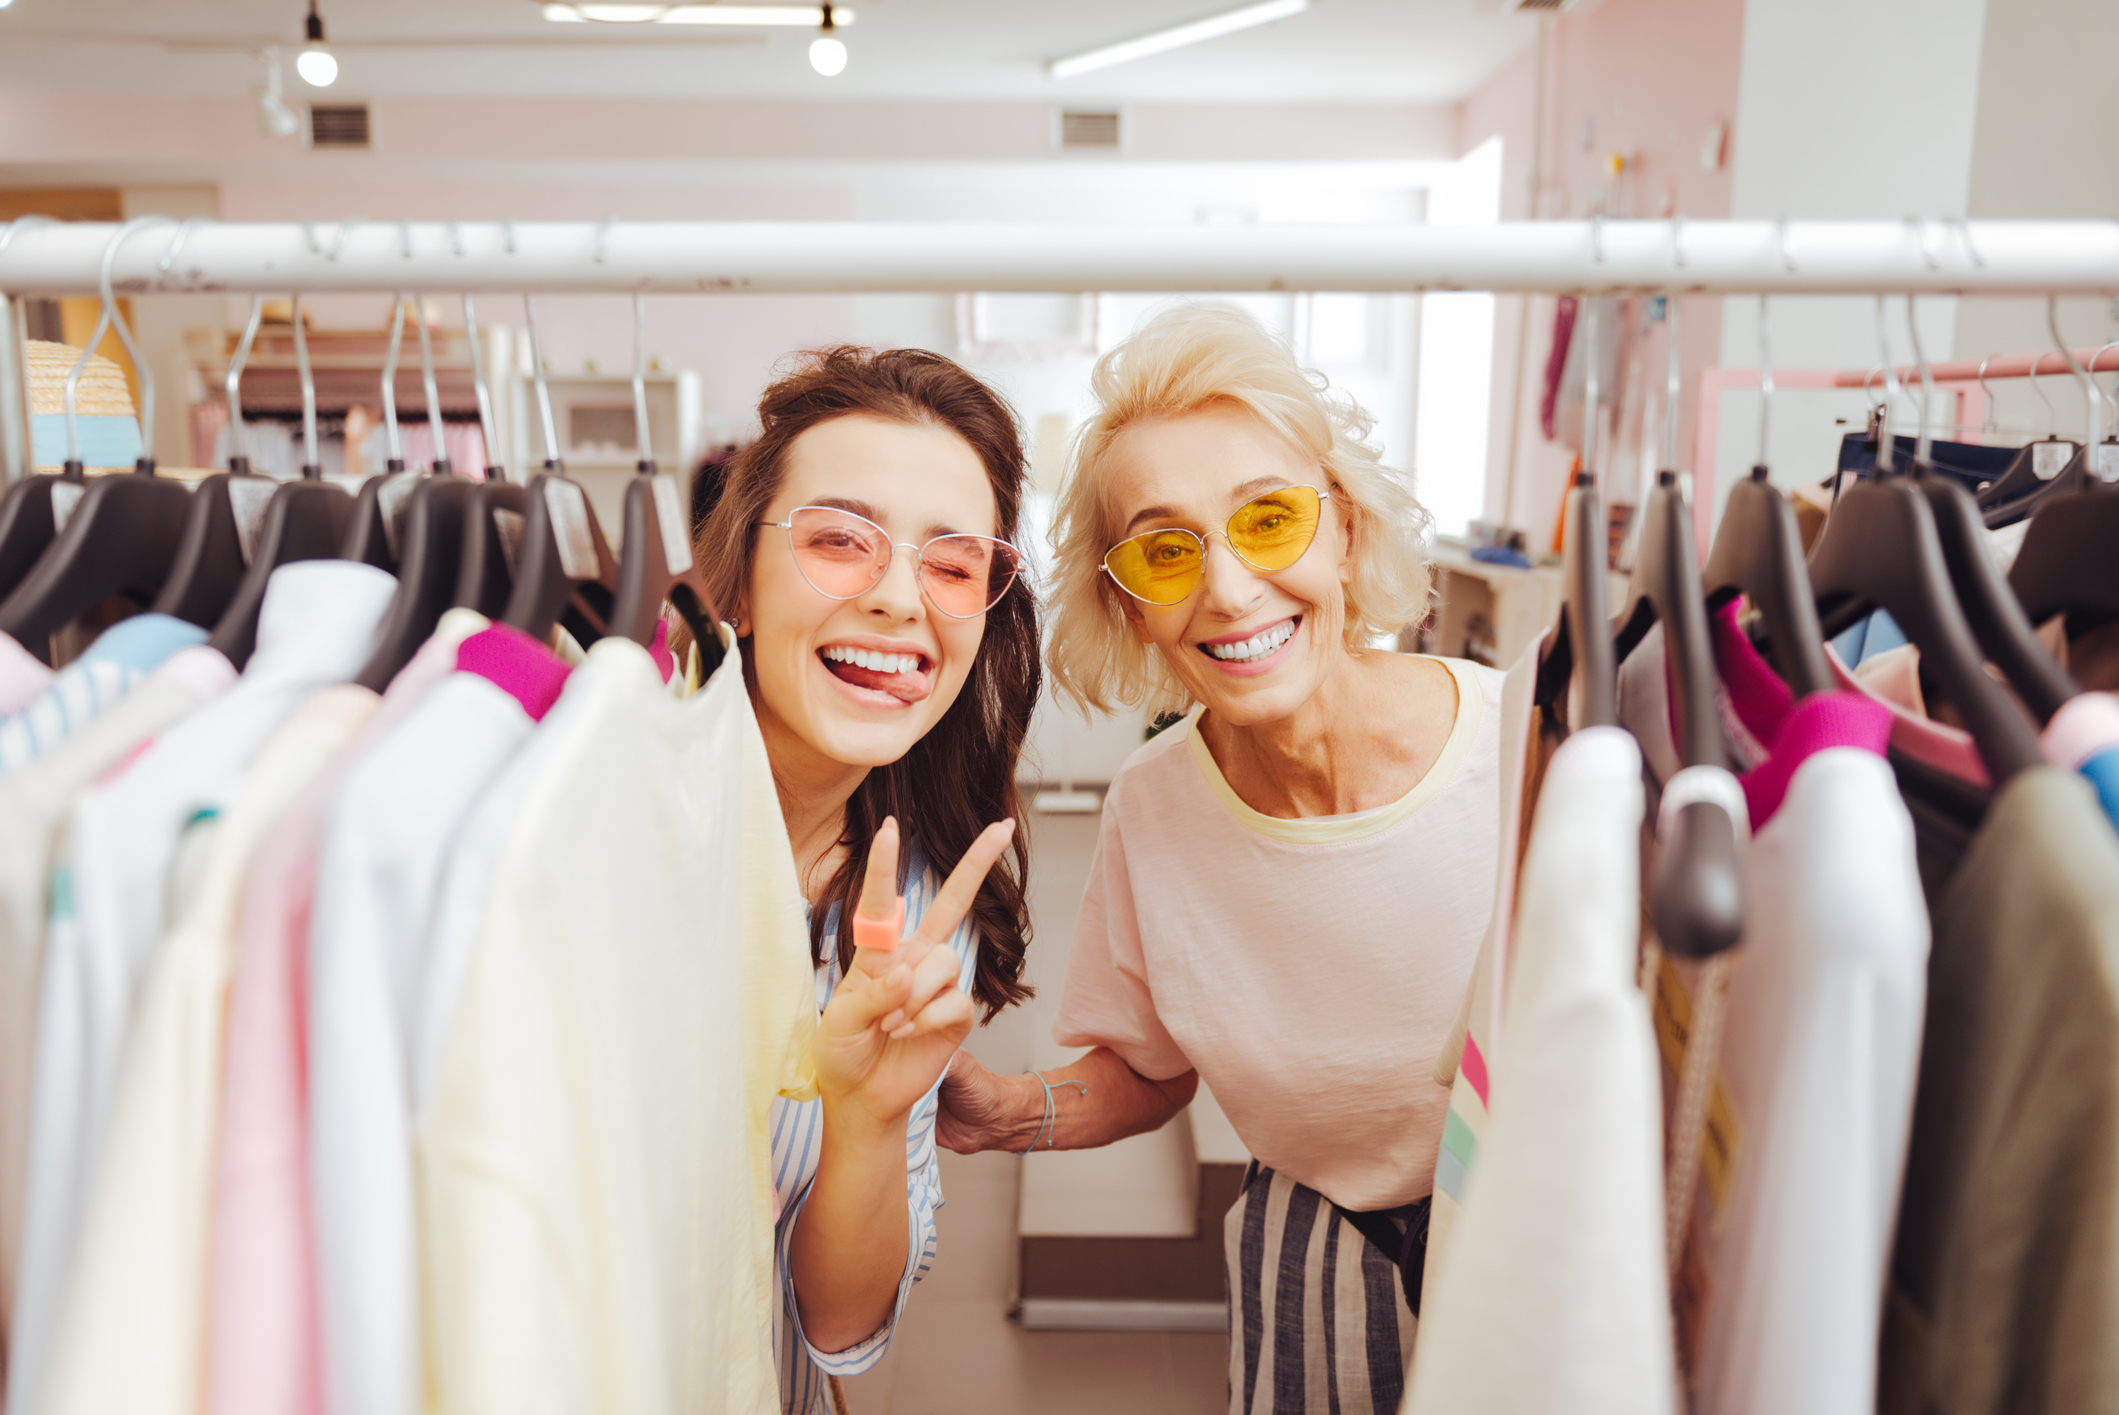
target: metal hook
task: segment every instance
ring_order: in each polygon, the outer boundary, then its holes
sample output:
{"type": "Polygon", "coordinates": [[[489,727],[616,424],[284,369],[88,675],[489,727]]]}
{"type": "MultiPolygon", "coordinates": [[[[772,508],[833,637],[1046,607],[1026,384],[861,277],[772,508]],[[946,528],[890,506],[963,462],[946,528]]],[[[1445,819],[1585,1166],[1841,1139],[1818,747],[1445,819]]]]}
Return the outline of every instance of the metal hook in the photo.
{"type": "Polygon", "coordinates": [[[1783,217],[1777,220],[1777,233],[1779,254],[1784,272],[1793,273],[1797,268],[1790,247],[1789,223],[1787,218],[1783,217]]]}
{"type": "Polygon", "coordinates": [[[405,294],[400,292],[393,297],[393,321],[380,382],[384,409],[387,453],[386,471],[393,472],[404,470],[396,401],[395,380],[399,362],[404,321],[405,294]]]}
{"type": "Polygon", "coordinates": [[[242,418],[239,392],[241,376],[247,364],[262,318],[262,295],[253,295],[249,315],[242,335],[227,372],[224,385],[229,416],[229,464],[232,471],[248,471],[249,465],[247,427],[242,418]],[[246,449],[238,453],[239,442],[246,449]]]}
{"type": "Polygon", "coordinates": [[[436,474],[446,475],[451,469],[446,453],[446,447],[425,302],[423,296],[414,303],[417,316],[416,326],[420,351],[423,389],[431,448],[430,469],[436,474]]]}
{"type": "Polygon", "coordinates": [[[1977,380],[1983,396],[1985,412],[1979,431],[1982,436],[1987,436],[1998,430],[1998,422],[1995,414],[1993,397],[1987,383],[1987,369],[1992,357],[1990,355],[1981,359],[1977,373],[1977,380]]]}
{"type": "Polygon", "coordinates": [[[1948,218],[1949,222],[1959,230],[1964,247],[1973,265],[1978,268],[1985,268],[1986,262],[1973,239],[1968,220],[1961,215],[1948,218]]]}
{"type": "Polygon", "coordinates": [[[399,224],[400,248],[401,259],[408,260],[413,258],[412,239],[409,220],[401,220],[399,224]]]}
{"type": "Polygon", "coordinates": [[[350,235],[354,228],[364,223],[365,218],[354,216],[345,219],[339,223],[333,245],[327,256],[328,261],[336,263],[339,259],[350,235]]]}
{"type": "Polygon", "coordinates": [[[1768,318],[1768,297],[1762,292],[1758,297],[1758,338],[1761,399],[1757,465],[1762,468],[1768,466],[1768,452],[1771,405],[1775,390],[1771,360],[1768,318]]]}
{"type": "Polygon", "coordinates": [[[1677,295],[1673,292],[1664,296],[1667,356],[1667,375],[1664,441],[1666,452],[1662,465],[1670,470],[1677,471],[1679,450],[1678,443],[1679,409],[1682,392],[1680,331],[1677,295]]]}
{"type": "Polygon", "coordinates": [[[136,343],[129,326],[117,308],[113,287],[112,268],[118,249],[133,232],[151,225],[175,224],[166,216],[143,216],[124,221],[106,246],[101,259],[99,285],[102,310],[92,333],[64,382],[64,392],[69,468],[78,468],[81,462],[76,411],[78,382],[93,352],[108,330],[114,329],[133,364],[142,392],[138,414],[142,444],[141,463],[151,468],[153,461],[153,423],[154,389],[152,372],[136,343]]]}
{"type": "Polygon", "coordinates": [[[485,372],[479,333],[472,296],[467,292],[462,298],[467,340],[469,346],[475,394],[483,437],[485,441],[488,479],[505,480],[505,473],[500,461],[492,403],[485,372]]]}
{"type": "Polygon", "coordinates": [[[2093,356],[2087,367],[2087,371],[2092,377],[2092,385],[2096,387],[2105,404],[2119,413],[2119,400],[2094,382],[2094,376],[2099,370],[2098,366],[2104,353],[2115,347],[2119,347],[2119,340],[2114,340],[2099,348],[2093,356]]]}
{"type": "Polygon", "coordinates": [[[638,469],[644,472],[653,471],[654,461],[651,445],[645,386],[645,365],[644,342],[645,307],[644,293],[636,291],[633,297],[633,323],[634,345],[631,383],[638,445],[638,469]]]}
{"type": "Polygon", "coordinates": [[[1929,464],[1931,460],[1931,442],[1930,425],[1933,391],[1934,386],[1931,369],[1923,351],[1917,325],[1915,296],[1908,292],[1905,298],[1907,325],[1921,384],[1920,414],[1915,453],[1916,469],[1929,464]]]}
{"type": "Polygon", "coordinates": [[[516,232],[516,226],[513,218],[505,218],[502,223],[502,229],[505,252],[511,256],[517,253],[516,232]]]}
{"type": "Polygon", "coordinates": [[[445,223],[450,242],[453,255],[459,258],[464,257],[466,253],[463,242],[460,222],[453,219],[445,223]]]}
{"type": "Polygon", "coordinates": [[[1603,264],[1605,258],[1603,240],[1603,231],[1605,214],[1600,201],[1591,218],[1591,244],[1593,261],[1599,265],[1603,264]]]}
{"type": "Polygon", "coordinates": [[[615,216],[606,216],[599,225],[596,233],[593,251],[593,262],[598,265],[606,264],[609,237],[616,220],[615,216]]]}
{"type": "Polygon", "coordinates": [[[1930,227],[1926,220],[1917,216],[1909,216],[1906,221],[1912,226],[1926,268],[1932,271],[1940,268],[1940,258],[1932,248],[1929,237],[1930,227]]]}
{"type": "Polygon", "coordinates": [[[55,219],[40,215],[24,215],[11,220],[5,230],[0,232],[0,254],[4,254],[8,246],[19,231],[41,226],[46,226],[59,224],[55,219]]]}
{"type": "Polygon", "coordinates": [[[1876,327],[1879,341],[1885,390],[1883,403],[1878,411],[1878,444],[1875,468],[1877,475],[1888,475],[1893,469],[1893,445],[1889,425],[1890,402],[1903,391],[1891,361],[1885,295],[1879,292],[1875,297],[1876,327]]]}
{"type": "Polygon", "coordinates": [[[1686,269],[1688,262],[1687,251],[1684,242],[1684,225],[1685,219],[1682,214],[1674,214],[1672,220],[1672,242],[1674,266],[1679,269],[1686,269]]]}
{"type": "Polygon", "coordinates": [[[527,330],[531,345],[533,381],[538,408],[544,453],[544,462],[547,467],[559,466],[556,432],[534,306],[534,297],[525,293],[523,297],[527,330]]]}
{"type": "Polygon", "coordinates": [[[157,266],[156,287],[161,287],[162,279],[168,275],[188,240],[189,236],[196,227],[208,222],[210,218],[190,217],[181,223],[171,244],[157,266]]]}
{"type": "Polygon", "coordinates": [[[316,224],[312,221],[305,221],[301,223],[305,239],[311,255],[321,256],[323,252],[317,233],[316,224]]]}
{"type": "Polygon", "coordinates": [[[2089,416],[2088,443],[2091,458],[2097,457],[2096,448],[2101,444],[2103,437],[2101,401],[2093,379],[2078,363],[2062,337],[2057,322],[2057,295],[2048,294],[2048,323],[2050,332],[2069,369],[2083,386],[2089,416]]]}
{"type": "Polygon", "coordinates": [[[2045,394],[2039,382],[2041,376],[2040,371],[2045,354],[2041,353],[2033,357],[2027,376],[2027,384],[2045,406],[2049,414],[2048,440],[2057,439],[2057,411],[2050,397],[2045,394]]]}
{"type": "Polygon", "coordinates": [[[1591,486],[1596,487],[1596,464],[1600,453],[1600,352],[1598,346],[1598,300],[1593,294],[1584,301],[1584,342],[1585,372],[1582,471],[1589,477],[1591,486]]]}
{"type": "Polygon", "coordinates": [[[302,476],[306,479],[319,479],[322,474],[318,446],[315,385],[308,353],[300,293],[296,292],[291,295],[292,331],[302,398],[304,453],[302,476]]]}

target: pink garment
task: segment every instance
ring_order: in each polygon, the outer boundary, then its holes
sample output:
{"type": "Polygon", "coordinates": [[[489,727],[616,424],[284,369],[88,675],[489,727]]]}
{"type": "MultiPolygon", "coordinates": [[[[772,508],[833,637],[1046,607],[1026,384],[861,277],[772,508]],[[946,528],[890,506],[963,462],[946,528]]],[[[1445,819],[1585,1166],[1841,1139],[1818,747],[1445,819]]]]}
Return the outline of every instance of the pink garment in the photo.
{"type": "Polygon", "coordinates": [[[2041,741],[2044,756],[2049,763],[2067,770],[2079,770],[2084,763],[2119,745],[2119,696],[2102,692],[2085,692],[2063,704],[2046,726],[2041,741]]]}
{"type": "Polygon", "coordinates": [[[1892,713],[1890,743],[1909,757],[1977,786],[1991,787],[1991,779],[1969,732],[1928,719],[1918,693],[1917,673],[1910,675],[1893,670],[1894,664],[1886,664],[1875,678],[1863,679],[1850,672],[1828,645],[1825,653],[1840,688],[1884,705],[1892,713]]]}
{"type": "Polygon", "coordinates": [[[1814,754],[1833,747],[1854,746],[1883,756],[1892,731],[1892,716],[1886,705],[1850,692],[1822,692],[1799,699],[1754,647],[1738,623],[1736,602],[1732,601],[1713,617],[1711,626],[1718,674],[1731,705],[1744,726],[1768,748],[1766,758],[1738,778],[1745,792],[1752,830],[1760,830],[1782,805],[1796,771],[1814,754]]]}
{"type": "Polygon", "coordinates": [[[478,674],[516,698],[532,721],[541,721],[562,692],[572,669],[532,637],[504,624],[496,624],[465,640],[457,651],[455,667],[460,671],[478,674]]]}
{"type": "Polygon", "coordinates": [[[41,696],[55,676],[54,672],[13,638],[0,633],[0,714],[10,714],[20,711],[41,696]]]}
{"type": "Polygon", "coordinates": [[[651,658],[664,683],[669,683],[673,676],[675,668],[675,659],[668,645],[669,625],[665,618],[657,621],[654,635],[648,647],[651,658]]]}
{"type": "Polygon", "coordinates": [[[307,1147],[305,951],[323,817],[342,780],[367,752],[455,665],[458,636],[443,626],[396,676],[368,724],[292,807],[254,860],[242,903],[238,949],[227,1014],[221,1124],[215,1180],[208,1389],[209,1415],[310,1415],[322,1406],[307,1147]]]}

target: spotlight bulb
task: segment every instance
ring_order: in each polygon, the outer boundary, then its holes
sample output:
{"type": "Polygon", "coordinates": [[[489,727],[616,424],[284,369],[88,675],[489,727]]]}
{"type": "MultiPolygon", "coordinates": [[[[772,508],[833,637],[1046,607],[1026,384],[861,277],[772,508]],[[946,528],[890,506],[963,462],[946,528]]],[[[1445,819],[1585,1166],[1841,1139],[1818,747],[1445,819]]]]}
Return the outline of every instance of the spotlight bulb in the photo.
{"type": "Polygon", "coordinates": [[[836,76],[844,70],[848,61],[848,52],[844,43],[832,35],[822,35],[813,41],[808,52],[810,63],[816,72],[826,77],[836,76]]]}
{"type": "Polygon", "coordinates": [[[338,77],[338,65],[333,55],[327,50],[320,47],[308,47],[301,52],[296,61],[297,72],[303,80],[315,87],[329,87],[338,77]]]}

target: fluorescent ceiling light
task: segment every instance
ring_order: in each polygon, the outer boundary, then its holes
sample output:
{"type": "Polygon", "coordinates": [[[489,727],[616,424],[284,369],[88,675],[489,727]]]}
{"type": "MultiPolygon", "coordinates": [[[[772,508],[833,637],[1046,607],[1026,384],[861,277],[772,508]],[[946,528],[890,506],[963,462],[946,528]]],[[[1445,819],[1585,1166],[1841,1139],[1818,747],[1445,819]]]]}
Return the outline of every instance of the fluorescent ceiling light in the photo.
{"type": "Polygon", "coordinates": [[[1267,0],[1135,39],[1048,62],[1045,69],[1052,78],[1064,78],[1142,58],[1292,16],[1307,9],[1312,0],[1267,0]]]}
{"type": "MultiPolygon", "coordinates": [[[[542,8],[547,21],[571,23],[654,24],[683,25],[819,27],[823,18],[822,6],[771,5],[572,3],[545,3],[542,8]]],[[[854,24],[853,11],[834,5],[831,12],[836,26],[854,24]]]]}

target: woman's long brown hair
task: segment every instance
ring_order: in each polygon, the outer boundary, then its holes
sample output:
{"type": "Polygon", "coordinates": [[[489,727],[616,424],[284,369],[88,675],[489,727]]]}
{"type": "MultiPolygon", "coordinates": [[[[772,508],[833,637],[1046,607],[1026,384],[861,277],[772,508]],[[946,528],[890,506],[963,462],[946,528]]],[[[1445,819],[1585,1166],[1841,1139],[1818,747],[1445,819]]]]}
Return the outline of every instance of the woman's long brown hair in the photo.
{"type": "MultiPolygon", "coordinates": [[[[877,351],[843,346],[805,354],[796,369],[767,388],[758,407],[763,433],[726,465],[695,537],[695,553],[715,605],[731,620],[745,614],[758,528],[783,481],[786,450],[800,434],[833,418],[858,414],[949,429],[971,446],[989,476],[1001,539],[1015,540],[1026,472],[1019,427],[1006,402],[952,360],[914,348],[877,351]]],[[[836,947],[843,967],[852,961],[850,922],[874,833],[886,816],[895,816],[940,877],[946,877],[987,824],[1024,815],[1014,772],[1041,688],[1040,644],[1034,595],[1020,576],[986,617],[981,645],[963,689],[940,721],[897,762],[870,770],[847,804],[842,842],[848,855],[811,912],[812,951],[821,944],[832,904],[842,922],[836,947]]],[[[972,992],[988,1019],[1032,994],[1020,977],[1030,934],[1025,887],[1028,859],[1025,831],[1017,829],[1011,849],[983,881],[970,912],[980,945],[972,992]]],[[[751,671],[747,638],[742,640],[747,676],[751,671]]]]}

